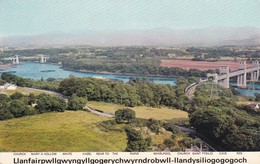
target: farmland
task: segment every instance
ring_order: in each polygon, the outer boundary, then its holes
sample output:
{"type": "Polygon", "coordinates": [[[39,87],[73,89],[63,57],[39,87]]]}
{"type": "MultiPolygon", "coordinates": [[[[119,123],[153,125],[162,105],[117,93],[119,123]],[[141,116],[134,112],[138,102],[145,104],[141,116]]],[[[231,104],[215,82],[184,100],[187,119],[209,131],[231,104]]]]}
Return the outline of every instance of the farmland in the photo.
{"type": "MultiPolygon", "coordinates": [[[[229,66],[229,67],[231,71],[236,70],[239,68],[239,61],[219,61],[213,62],[205,61],[201,61],[183,60],[162,60],[160,64],[161,67],[175,68],[173,67],[181,68],[186,70],[193,69],[197,69],[203,71],[210,70],[214,70],[218,69],[222,66],[229,66]]],[[[251,67],[252,65],[251,63],[247,63],[247,67],[251,67]]]]}

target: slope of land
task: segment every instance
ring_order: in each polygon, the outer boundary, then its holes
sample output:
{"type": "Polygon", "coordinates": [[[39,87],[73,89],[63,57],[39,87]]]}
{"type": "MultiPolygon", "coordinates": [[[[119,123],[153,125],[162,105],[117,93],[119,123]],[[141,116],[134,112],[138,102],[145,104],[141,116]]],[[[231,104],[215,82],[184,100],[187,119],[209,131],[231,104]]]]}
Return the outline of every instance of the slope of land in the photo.
{"type": "MultiPolygon", "coordinates": [[[[144,106],[138,106],[130,109],[133,109],[136,113],[136,117],[139,118],[147,119],[152,118],[159,120],[183,120],[188,120],[188,113],[180,110],[176,110],[165,107],[157,108],[148,107],[144,106]]],[[[116,110],[124,108],[127,108],[125,107],[126,106],[109,103],[99,102],[91,101],[87,103],[87,105],[95,109],[100,110],[105,112],[114,114],[116,110]]]]}
{"type": "Polygon", "coordinates": [[[109,118],[98,116],[88,112],[78,111],[67,111],[62,113],[48,113],[24,117],[0,122],[0,151],[10,152],[25,151],[72,151],[122,151],[126,148],[126,144],[127,140],[124,132],[106,132],[102,131],[97,127],[97,123],[108,119],[109,118]]]}

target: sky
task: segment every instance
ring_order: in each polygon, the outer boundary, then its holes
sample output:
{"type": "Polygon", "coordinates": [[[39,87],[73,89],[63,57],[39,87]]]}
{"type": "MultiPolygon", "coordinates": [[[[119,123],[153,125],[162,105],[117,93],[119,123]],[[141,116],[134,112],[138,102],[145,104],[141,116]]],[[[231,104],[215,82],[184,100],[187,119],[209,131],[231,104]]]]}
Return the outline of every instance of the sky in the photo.
{"type": "Polygon", "coordinates": [[[191,29],[195,28],[216,27],[255,27],[260,28],[260,0],[0,0],[0,36],[34,35],[55,32],[64,32],[66,33],[89,30],[104,31],[131,30],[142,30],[160,28],[180,29],[187,28],[191,29]]]}

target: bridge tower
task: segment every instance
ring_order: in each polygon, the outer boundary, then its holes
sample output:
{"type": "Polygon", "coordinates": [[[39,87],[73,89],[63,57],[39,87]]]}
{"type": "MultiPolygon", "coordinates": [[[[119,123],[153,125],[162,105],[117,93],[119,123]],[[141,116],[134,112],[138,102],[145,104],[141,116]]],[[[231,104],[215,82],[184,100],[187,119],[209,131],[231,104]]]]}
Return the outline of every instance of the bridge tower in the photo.
{"type": "Polygon", "coordinates": [[[225,88],[229,88],[230,79],[229,75],[230,71],[229,66],[221,66],[219,70],[220,72],[220,74],[225,74],[226,76],[227,77],[219,82],[221,86],[223,86],[225,88]]]}
{"type": "Polygon", "coordinates": [[[259,61],[253,61],[252,65],[253,63],[253,67],[257,68],[257,70],[252,72],[251,73],[251,80],[254,81],[258,81],[259,79],[259,72],[260,74],[259,70],[260,68],[259,61]]]}
{"type": "Polygon", "coordinates": [[[40,56],[40,63],[46,63],[48,58],[50,57],[45,57],[42,53],[40,56]]]}
{"type": "Polygon", "coordinates": [[[13,57],[12,59],[12,63],[15,64],[19,64],[19,56],[17,54],[14,59],[13,57]]]}
{"type": "Polygon", "coordinates": [[[44,63],[44,58],[42,53],[40,56],[40,63],[44,63]]]}
{"type": "Polygon", "coordinates": [[[246,65],[246,61],[240,61],[240,63],[239,70],[243,70],[242,73],[237,76],[237,86],[239,87],[243,87],[244,89],[247,85],[247,74],[246,69],[247,69],[246,65]]]}

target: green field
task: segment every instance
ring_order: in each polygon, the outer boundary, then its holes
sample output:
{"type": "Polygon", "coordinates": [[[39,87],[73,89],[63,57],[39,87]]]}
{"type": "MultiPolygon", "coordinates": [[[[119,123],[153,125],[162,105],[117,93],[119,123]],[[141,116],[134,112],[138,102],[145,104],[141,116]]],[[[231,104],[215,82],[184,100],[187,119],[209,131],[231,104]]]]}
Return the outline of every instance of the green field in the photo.
{"type": "MultiPolygon", "coordinates": [[[[138,118],[142,118],[146,119],[153,118],[159,120],[188,120],[188,113],[180,110],[172,109],[166,107],[156,108],[149,107],[143,106],[137,106],[139,107],[130,108],[133,109],[136,113],[136,117],[138,118]]],[[[126,106],[109,103],[99,102],[91,101],[87,103],[90,107],[109,113],[115,113],[115,111],[119,109],[126,108],[126,106]]]]}
{"type": "Polygon", "coordinates": [[[30,116],[4,121],[0,121],[0,152],[35,151],[56,151],[60,152],[69,151],[123,151],[126,147],[127,138],[124,132],[106,132],[102,131],[97,127],[97,123],[109,119],[104,117],[98,116],[88,112],[78,111],[67,111],[63,113],[48,113],[30,116]]]}

